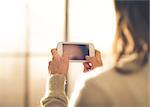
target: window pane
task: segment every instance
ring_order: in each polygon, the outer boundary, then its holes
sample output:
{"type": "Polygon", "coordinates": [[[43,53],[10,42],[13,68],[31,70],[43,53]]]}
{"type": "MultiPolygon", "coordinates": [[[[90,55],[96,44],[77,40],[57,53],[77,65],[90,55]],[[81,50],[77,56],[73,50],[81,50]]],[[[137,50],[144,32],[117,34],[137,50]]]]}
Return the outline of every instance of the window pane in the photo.
{"type": "MultiPolygon", "coordinates": [[[[107,60],[106,58],[111,58],[105,55],[109,51],[110,51],[114,35],[115,29],[115,15],[114,11],[113,0],[70,0],[69,13],[69,25],[70,23],[69,33],[70,37],[69,38],[70,41],[81,42],[91,42],[94,44],[95,48],[101,51],[102,53],[103,63],[105,66],[105,64],[107,60]]],[[[68,83],[69,81],[68,91],[69,93],[68,94],[69,96],[72,91],[74,86],[75,81],[83,70],[83,66],[80,62],[79,66],[78,64],[72,64],[72,66],[70,66],[69,78],[68,83]]]]}
{"type": "Polygon", "coordinates": [[[46,80],[48,76],[48,63],[49,57],[31,57],[30,60],[30,71],[29,69],[30,73],[30,96],[29,100],[30,98],[30,107],[37,107],[41,106],[38,104],[40,104],[40,100],[44,94],[45,90],[46,80]]]}
{"type": "Polygon", "coordinates": [[[110,0],[70,0],[70,11],[69,16],[70,20],[70,41],[90,42],[94,43],[95,47],[105,52],[109,50],[112,43],[113,38],[115,29],[115,17],[113,5],[113,0],[112,1],[110,0]]]}
{"type": "Polygon", "coordinates": [[[3,53],[10,52],[23,52],[25,47],[24,38],[25,40],[26,30],[26,9],[25,4],[26,0],[0,0],[0,53],[3,52],[3,53]]]}
{"type": "Polygon", "coordinates": [[[44,52],[48,53],[49,51],[48,49],[56,47],[57,42],[62,41],[63,41],[64,31],[64,0],[31,0],[30,4],[30,46],[30,50],[32,53],[39,52],[39,53],[44,52]]]}
{"type": "Polygon", "coordinates": [[[24,58],[14,58],[10,57],[4,58],[0,57],[0,107],[23,107],[24,101],[24,71],[25,73],[24,68],[25,70],[24,65],[24,58]]]}

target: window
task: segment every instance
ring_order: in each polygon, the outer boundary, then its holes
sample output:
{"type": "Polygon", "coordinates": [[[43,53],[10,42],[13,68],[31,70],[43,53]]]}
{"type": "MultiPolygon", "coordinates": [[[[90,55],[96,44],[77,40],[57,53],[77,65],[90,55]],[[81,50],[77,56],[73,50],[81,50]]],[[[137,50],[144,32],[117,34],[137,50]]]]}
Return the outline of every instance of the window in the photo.
{"type": "Polygon", "coordinates": [[[50,58],[50,49],[56,47],[57,42],[64,40],[64,2],[63,0],[5,0],[0,2],[0,42],[0,99],[0,107],[37,107],[41,98],[44,93],[46,79],[48,72],[47,68],[48,62],[50,58]]]}
{"type": "MultiPolygon", "coordinates": [[[[113,1],[109,0],[70,0],[69,20],[69,41],[89,42],[95,43],[94,44],[95,48],[99,50],[103,53],[103,61],[105,61],[104,64],[108,62],[106,58],[110,59],[109,58],[106,54],[107,53],[111,50],[112,46],[113,37],[115,32],[115,15],[113,1]]],[[[68,89],[69,93],[68,91],[69,97],[74,87],[75,81],[83,71],[83,67],[82,64],[76,63],[72,63],[70,66],[70,70],[68,78],[69,78],[68,82],[69,82],[68,89]]]]}
{"type": "MultiPolygon", "coordinates": [[[[65,12],[66,8],[65,6],[66,0],[4,0],[0,2],[0,52],[0,107],[35,107],[39,106],[39,102],[44,93],[46,81],[48,74],[47,65],[48,67],[48,62],[51,58],[50,53],[50,49],[56,47],[57,42],[66,40],[65,29],[65,12]]],[[[109,51],[111,47],[112,42],[115,29],[115,20],[113,8],[113,2],[108,0],[69,0],[68,9],[68,41],[89,42],[94,43],[95,47],[105,53],[109,51]]],[[[71,63],[68,76],[69,81],[68,90],[68,95],[70,95],[74,86],[75,80],[79,75],[82,71],[82,64],[76,63],[71,63]]]]}

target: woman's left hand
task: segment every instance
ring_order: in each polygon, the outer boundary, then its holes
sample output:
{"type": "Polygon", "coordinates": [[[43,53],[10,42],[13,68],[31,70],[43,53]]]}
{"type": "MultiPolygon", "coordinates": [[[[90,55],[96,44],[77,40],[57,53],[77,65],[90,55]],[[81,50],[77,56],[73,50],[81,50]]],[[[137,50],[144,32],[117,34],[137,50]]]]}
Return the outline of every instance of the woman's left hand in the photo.
{"type": "Polygon", "coordinates": [[[103,65],[101,58],[101,53],[97,50],[95,50],[95,55],[96,56],[92,57],[87,56],[86,58],[86,62],[83,63],[84,67],[84,71],[82,72],[87,72],[96,68],[97,67],[99,67],[103,65]]]}

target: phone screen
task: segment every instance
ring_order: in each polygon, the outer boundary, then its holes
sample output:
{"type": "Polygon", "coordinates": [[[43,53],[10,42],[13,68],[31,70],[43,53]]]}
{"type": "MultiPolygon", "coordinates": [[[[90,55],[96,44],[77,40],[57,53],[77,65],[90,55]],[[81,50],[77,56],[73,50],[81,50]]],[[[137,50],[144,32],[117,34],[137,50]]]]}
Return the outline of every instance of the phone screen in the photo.
{"type": "Polygon", "coordinates": [[[88,57],[89,55],[89,45],[74,44],[63,44],[63,54],[66,54],[69,58],[71,60],[85,60],[87,55],[88,57]]]}

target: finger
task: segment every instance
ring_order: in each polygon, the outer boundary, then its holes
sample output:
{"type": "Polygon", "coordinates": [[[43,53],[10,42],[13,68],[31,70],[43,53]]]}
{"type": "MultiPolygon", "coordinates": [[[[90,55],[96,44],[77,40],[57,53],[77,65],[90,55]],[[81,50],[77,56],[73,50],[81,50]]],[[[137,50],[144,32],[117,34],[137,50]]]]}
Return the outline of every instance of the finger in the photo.
{"type": "Polygon", "coordinates": [[[55,48],[51,49],[52,56],[53,55],[57,54],[57,52],[56,48],[55,48]]]}
{"type": "Polygon", "coordinates": [[[48,63],[50,66],[51,62],[51,61],[49,61],[48,63]]]}
{"type": "Polygon", "coordinates": [[[96,49],[95,54],[96,59],[100,61],[101,59],[101,53],[97,50],[96,49]]]}
{"type": "Polygon", "coordinates": [[[85,73],[89,71],[89,69],[88,69],[84,67],[83,73],[84,72],[85,73]]]}
{"type": "Polygon", "coordinates": [[[96,50],[95,49],[95,53],[96,55],[94,56],[99,56],[100,58],[101,54],[100,51],[96,50]]]}
{"type": "Polygon", "coordinates": [[[48,66],[48,71],[50,69],[51,61],[49,61],[48,66]]]}
{"type": "Polygon", "coordinates": [[[84,73],[89,71],[89,69],[86,64],[87,63],[83,63],[84,67],[83,73],[84,71],[84,73]]]}
{"type": "Polygon", "coordinates": [[[90,69],[91,67],[88,62],[84,62],[83,64],[85,68],[90,69]]]}
{"type": "Polygon", "coordinates": [[[93,69],[92,67],[88,68],[84,67],[83,73],[84,72],[88,72],[93,69]]]}
{"type": "Polygon", "coordinates": [[[59,54],[58,54],[56,49],[52,49],[51,52],[53,57],[53,61],[54,59],[58,59],[60,57],[59,54]]]}
{"type": "Polygon", "coordinates": [[[102,59],[101,56],[101,52],[97,50],[96,51],[96,59],[99,61],[101,66],[103,65],[102,59]]]}
{"type": "Polygon", "coordinates": [[[52,50],[51,48],[51,52],[56,51],[58,50],[55,48],[53,48],[52,50]]]}
{"type": "Polygon", "coordinates": [[[95,62],[96,57],[88,57],[90,56],[86,57],[87,62],[93,63],[94,62],[95,62]]]}
{"type": "Polygon", "coordinates": [[[51,50],[52,56],[57,56],[58,54],[56,49],[53,49],[51,50]]]}
{"type": "Polygon", "coordinates": [[[86,56],[86,60],[90,60],[94,58],[95,57],[86,56]]]}

